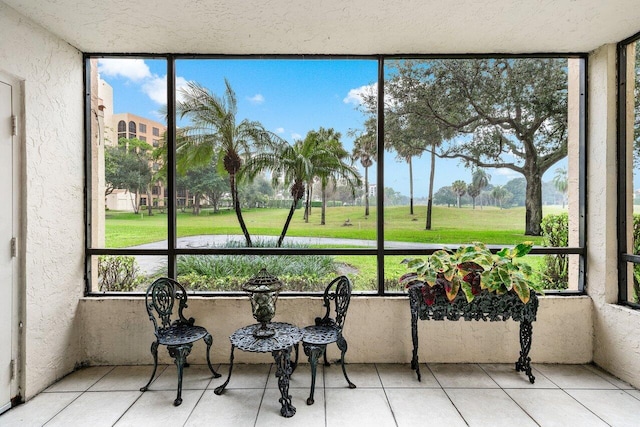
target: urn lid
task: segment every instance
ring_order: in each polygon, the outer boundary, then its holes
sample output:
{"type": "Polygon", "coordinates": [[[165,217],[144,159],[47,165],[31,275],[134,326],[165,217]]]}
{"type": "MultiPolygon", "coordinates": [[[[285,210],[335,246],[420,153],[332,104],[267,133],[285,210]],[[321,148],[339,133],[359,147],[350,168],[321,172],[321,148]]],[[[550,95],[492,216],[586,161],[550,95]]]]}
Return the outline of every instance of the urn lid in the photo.
{"type": "Polygon", "coordinates": [[[271,292],[280,291],[283,285],[283,283],[276,277],[267,272],[266,268],[262,268],[257,274],[257,275],[250,279],[244,284],[241,286],[244,291],[255,293],[256,292],[271,292]]]}

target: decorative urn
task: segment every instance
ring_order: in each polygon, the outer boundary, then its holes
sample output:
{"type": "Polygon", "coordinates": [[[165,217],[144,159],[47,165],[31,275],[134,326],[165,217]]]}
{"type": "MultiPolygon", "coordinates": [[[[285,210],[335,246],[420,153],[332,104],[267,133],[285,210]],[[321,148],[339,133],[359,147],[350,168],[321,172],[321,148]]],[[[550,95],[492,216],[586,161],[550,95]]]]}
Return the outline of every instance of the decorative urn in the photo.
{"type": "Polygon", "coordinates": [[[267,338],[272,336],[276,333],[267,325],[275,315],[277,299],[283,284],[278,278],[268,273],[265,268],[262,268],[257,275],[242,285],[242,289],[249,293],[252,309],[253,317],[262,325],[254,331],[254,336],[258,338],[267,338]]]}

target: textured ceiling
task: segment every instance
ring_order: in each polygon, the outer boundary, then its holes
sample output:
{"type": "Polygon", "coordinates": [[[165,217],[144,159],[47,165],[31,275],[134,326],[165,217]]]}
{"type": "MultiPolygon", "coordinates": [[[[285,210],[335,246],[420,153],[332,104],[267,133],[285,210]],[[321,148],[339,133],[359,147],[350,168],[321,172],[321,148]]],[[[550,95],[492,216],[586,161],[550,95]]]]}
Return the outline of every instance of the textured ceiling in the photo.
{"type": "Polygon", "coordinates": [[[547,52],[587,52],[607,43],[615,43],[640,31],[640,8],[637,0],[324,0],[110,0],[0,0],[84,52],[122,52],[241,54],[355,54],[438,53],[524,53],[547,52]]]}

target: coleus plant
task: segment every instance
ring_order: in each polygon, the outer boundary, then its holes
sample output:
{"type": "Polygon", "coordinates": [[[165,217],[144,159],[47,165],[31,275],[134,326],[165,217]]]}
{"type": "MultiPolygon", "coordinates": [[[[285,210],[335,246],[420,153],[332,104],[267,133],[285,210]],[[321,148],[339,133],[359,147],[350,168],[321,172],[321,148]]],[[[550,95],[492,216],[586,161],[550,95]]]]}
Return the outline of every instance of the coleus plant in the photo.
{"type": "Polygon", "coordinates": [[[504,248],[494,254],[482,243],[474,243],[470,245],[460,246],[455,252],[446,248],[435,252],[425,259],[420,258],[403,260],[412,271],[402,276],[400,282],[408,287],[417,282],[422,282],[428,284],[422,289],[427,305],[433,304],[437,288],[442,286],[449,301],[453,301],[461,290],[469,303],[483,290],[500,295],[511,291],[516,293],[522,302],[526,304],[529,300],[531,292],[543,293],[542,285],[535,282],[532,277],[534,272],[529,264],[514,260],[528,254],[533,246],[533,242],[524,242],[512,248],[504,248]]]}

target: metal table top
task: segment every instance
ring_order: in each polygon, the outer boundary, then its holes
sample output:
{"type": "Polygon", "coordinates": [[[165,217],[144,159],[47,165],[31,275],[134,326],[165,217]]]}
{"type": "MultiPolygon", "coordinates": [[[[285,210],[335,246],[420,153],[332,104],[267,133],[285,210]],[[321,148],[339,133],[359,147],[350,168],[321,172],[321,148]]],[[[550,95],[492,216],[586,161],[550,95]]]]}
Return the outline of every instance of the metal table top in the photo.
{"type": "Polygon", "coordinates": [[[261,338],[255,337],[253,333],[257,329],[261,327],[260,323],[247,326],[236,330],[230,337],[231,344],[244,351],[251,352],[271,352],[285,349],[294,345],[300,341],[302,337],[302,331],[294,325],[280,322],[273,322],[268,324],[268,327],[273,329],[275,333],[272,337],[261,338]]]}

